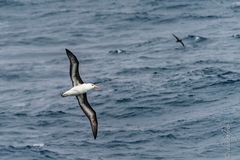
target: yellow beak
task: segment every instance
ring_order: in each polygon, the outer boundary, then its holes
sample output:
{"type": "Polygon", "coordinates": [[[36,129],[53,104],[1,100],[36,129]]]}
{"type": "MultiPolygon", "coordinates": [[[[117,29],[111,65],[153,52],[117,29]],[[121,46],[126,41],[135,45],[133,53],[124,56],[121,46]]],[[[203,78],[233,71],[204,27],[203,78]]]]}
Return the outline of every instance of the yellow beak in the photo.
{"type": "Polygon", "coordinates": [[[98,86],[94,84],[94,89],[96,90],[100,90],[102,89],[98,86]]]}

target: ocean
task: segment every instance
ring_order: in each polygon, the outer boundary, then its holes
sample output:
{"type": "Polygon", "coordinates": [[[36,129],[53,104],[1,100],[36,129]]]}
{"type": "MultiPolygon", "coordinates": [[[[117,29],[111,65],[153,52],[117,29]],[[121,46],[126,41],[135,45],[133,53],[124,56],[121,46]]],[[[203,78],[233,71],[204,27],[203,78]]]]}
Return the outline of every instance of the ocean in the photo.
{"type": "Polygon", "coordinates": [[[240,1],[234,0],[136,0],[95,0],[0,0],[0,123],[0,160],[7,160],[181,160],[240,160],[239,150],[240,144],[240,26],[239,20],[240,14],[240,1]],[[81,110],[75,97],[61,98],[60,93],[71,88],[71,81],[69,75],[69,62],[64,48],[71,50],[79,59],[79,68],[81,76],[84,81],[98,84],[102,91],[88,91],[88,99],[97,114],[99,124],[98,137],[94,140],[88,119],[81,110]],[[173,38],[172,33],[181,38],[185,44],[185,48],[173,38]]]}

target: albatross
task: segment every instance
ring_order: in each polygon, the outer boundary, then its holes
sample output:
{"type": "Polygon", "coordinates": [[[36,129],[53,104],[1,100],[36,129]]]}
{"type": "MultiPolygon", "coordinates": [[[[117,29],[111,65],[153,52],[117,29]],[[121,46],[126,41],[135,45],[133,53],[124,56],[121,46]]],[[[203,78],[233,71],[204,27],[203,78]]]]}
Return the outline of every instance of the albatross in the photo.
{"type": "Polygon", "coordinates": [[[99,87],[96,85],[92,83],[84,83],[79,74],[79,62],[75,55],[70,51],[71,50],[66,49],[66,53],[69,59],[70,63],[70,76],[72,83],[72,85],[73,87],[67,91],[61,94],[62,97],[72,96],[76,96],[77,99],[80,107],[81,107],[82,110],[88,118],[90,122],[94,139],[96,139],[97,135],[98,127],[98,123],[96,113],[90,105],[87,99],[87,91],[94,89],[99,90],[99,87]]]}

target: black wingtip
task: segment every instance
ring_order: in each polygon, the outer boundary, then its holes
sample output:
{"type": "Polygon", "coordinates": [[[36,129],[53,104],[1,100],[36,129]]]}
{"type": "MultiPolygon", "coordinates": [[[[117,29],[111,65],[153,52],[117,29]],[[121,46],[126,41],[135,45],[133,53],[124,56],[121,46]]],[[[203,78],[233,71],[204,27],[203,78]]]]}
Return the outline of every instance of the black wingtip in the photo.
{"type": "Polygon", "coordinates": [[[69,49],[65,48],[66,53],[69,54],[73,54],[69,49]]]}
{"type": "Polygon", "coordinates": [[[65,47],[66,52],[70,52],[70,50],[66,48],[65,47]]]}
{"type": "Polygon", "coordinates": [[[92,132],[93,130],[93,136],[95,140],[97,137],[97,126],[96,128],[93,128],[92,132]]]}
{"type": "Polygon", "coordinates": [[[92,131],[94,139],[98,138],[97,137],[98,127],[97,117],[96,117],[92,119],[91,123],[92,131]]]}
{"type": "Polygon", "coordinates": [[[66,53],[69,58],[72,57],[77,60],[76,56],[73,54],[74,53],[69,50],[70,49],[65,48],[66,52],[66,53]]]}

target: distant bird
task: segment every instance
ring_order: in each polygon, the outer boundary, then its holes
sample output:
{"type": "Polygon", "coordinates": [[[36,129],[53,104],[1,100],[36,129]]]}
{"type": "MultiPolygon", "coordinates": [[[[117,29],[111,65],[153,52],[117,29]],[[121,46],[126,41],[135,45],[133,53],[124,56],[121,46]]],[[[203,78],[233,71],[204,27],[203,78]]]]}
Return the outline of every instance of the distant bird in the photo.
{"type": "Polygon", "coordinates": [[[182,39],[178,38],[175,34],[172,34],[176,39],[177,44],[178,42],[182,44],[183,47],[185,47],[184,42],[183,44],[182,39]]]}
{"type": "Polygon", "coordinates": [[[99,87],[98,86],[92,83],[84,83],[81,78],[79,74],[79,63],[77,58],[76,57],[70,50],[66,49],[66,53],[69,59],[70,63],[70,79],[71,77],[73,87],[69,90],[61,94],[62,97],[71,96],[76,96],[77,99],[80,106],[82,110],[88,118],[90,122],[92,128],[92,132],[94,137],[95,140],[97,136],[98,127],[98,123],[96,113],[90,105],[87,99],[87,94],[86,92],[92,89],[97,89],[98,91],[99,87]]]}

